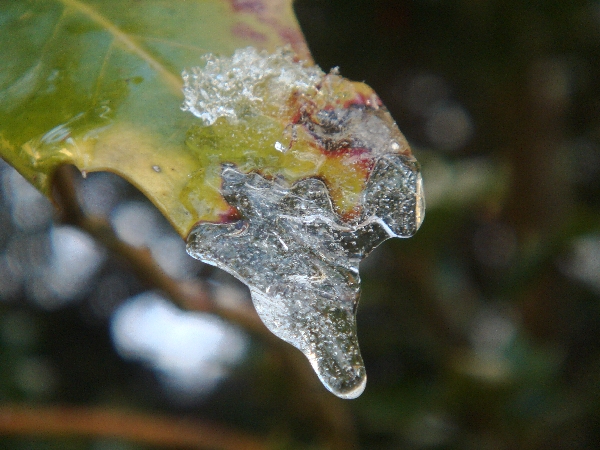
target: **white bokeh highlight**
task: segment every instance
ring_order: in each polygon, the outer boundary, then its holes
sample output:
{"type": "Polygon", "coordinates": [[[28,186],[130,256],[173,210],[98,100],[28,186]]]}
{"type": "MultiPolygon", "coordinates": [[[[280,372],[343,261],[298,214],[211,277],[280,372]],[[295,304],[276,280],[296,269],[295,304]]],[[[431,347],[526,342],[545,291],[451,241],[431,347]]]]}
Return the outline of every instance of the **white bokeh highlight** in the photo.
{"type": "Polygon", "coordinates": [[[215,316],[204,313],[182,311],[155,292],[146,292],[129,299],[116,310],[111,319],[111,337],[118,352],[124,359],[141,361],[154,370],[168,388],[189,395],[209,393],[226,377],[231,367],[243,359],[247,351],[248,343],[244,334],[215,316]]]}

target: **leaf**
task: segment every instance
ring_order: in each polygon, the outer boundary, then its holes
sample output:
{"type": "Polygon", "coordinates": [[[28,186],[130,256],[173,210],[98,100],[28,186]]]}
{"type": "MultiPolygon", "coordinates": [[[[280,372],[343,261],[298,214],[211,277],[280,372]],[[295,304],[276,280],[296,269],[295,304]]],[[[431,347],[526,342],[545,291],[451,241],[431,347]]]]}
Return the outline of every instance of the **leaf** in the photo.
{"type": "Polygon", "coordinates": [[[409,237],[417,231],[423,219],[424,207],[420,170],[405,139],[373,90],[364,84],[345,80],[334,69],[328,74],[300,58],[309,56],[286,0],[252,0],[168,2],[155,0],[141,2],[61,0],[21,1],[1,6],[0,57],[7,68],[0,73],[0,148],[2,155],[40,190],[50,195],[52,174],[60,164],[75,164],[83,173],[101,170],[116,172],[137,186],[169,219],[182,237],[186,237],[190,255],[229,271],[249,285],[257,311],[270,330],[305,353],[325,386],[340,397],[354,398],[364,390],[366,376],[357,341],[355,316],[359,290],[358,262],[378,244],[391,237],[409,237]]]}
{"type": "Polygon", "coordinates": [[[52,173],[60,164],[73,164],[83,172],[110,171],[118,174],[138,187],[162,211],[183,238],[203,214],[194,203],[184,200],[199,186],[192,178],[201,168],[202,161],[185,145],[186,133],[198,119],[180,110],[183,98],[181,70],[198,65],[201,55],[210,52],[226,55],[241,47],[252,46],[269,50],[288,44],[304,59],[311,59],[288,0],[198,0],[194,1],[132,0],[54,0],[38,1],[17,0],[0,3],[0,155],[40,190],[49,196],[52,173]]]}

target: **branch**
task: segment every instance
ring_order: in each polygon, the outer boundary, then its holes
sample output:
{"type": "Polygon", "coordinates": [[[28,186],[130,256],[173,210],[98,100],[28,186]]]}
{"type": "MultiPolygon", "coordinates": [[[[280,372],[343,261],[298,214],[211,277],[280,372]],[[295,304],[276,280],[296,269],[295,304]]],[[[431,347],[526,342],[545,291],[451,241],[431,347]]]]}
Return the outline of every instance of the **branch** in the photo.
{"type": "Polygon", "coordinates": [[[69,166],[61,166],[55,171],[53,179],[53,197],[60,210],[61,222],[77,227],[86,232],[100,244],[106,248],[114,255],[126,262],[140,280],[148,286],[160,290],[176,304],[184,309],[212,313],[218,315],[239,326],[253,335],[259,337],[263,340],[273,341],[275,339],[262,323],[255,312],[249,308],[241,308],[231,309],[220,306],[205,289],[201,282],[180,282],[167,275],[152,257],[149,249],[136,247],[128,244],[119,238],[106,219],[98,217],[91,217],[85,214],[78,201],[73,180],[73,168],[69,166]]]}
{"type": "Polygon", "coordinates": [[[142,414],[135,412],[98,407],[90,408],[68,406],[27,406],[15,404],[0,405],[0,434],[9,435],[39,435],[60,437],[71,436],[105,437],[125,439],[130,441],[173,448],[237,450],[242,449],[257,450],[268,449],[267,444],[254,437],[220,426],[204,422],[176,419],[159,415],[142,414]]]}

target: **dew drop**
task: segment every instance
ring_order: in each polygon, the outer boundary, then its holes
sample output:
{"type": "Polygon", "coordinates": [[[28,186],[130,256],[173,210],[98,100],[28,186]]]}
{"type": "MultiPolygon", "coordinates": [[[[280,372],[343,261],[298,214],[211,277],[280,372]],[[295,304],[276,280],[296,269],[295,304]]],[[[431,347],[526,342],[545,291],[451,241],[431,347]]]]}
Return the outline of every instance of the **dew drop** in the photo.
{"type": "Polygon", "coordinates": [[[277,151],[281,152],[285,152],[286,150],[285,146],[280,142],[278,141],[276,141],[274,145],[274,147],[277,151]]]}

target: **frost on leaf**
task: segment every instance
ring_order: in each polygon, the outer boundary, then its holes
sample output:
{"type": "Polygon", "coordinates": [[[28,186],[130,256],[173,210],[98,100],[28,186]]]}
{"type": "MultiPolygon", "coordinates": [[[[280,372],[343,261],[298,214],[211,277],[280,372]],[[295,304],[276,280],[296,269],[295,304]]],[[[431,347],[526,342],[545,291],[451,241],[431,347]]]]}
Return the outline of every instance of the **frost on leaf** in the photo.
{"type": "Polygon", "coordinates": [[[233,121],[258,112],[266,105],[274,106],[283,109],[291,91],[302,93],[308,93],[315,90],[315,86],[325,74],[317,66],[306,66],[296,61],[292,52],[283,49],[272,55],[250,47],[241,51],[236,51],[231,58],[220,58],[210,54],[203,56],[203,65],[182,73],[185,99],[183,109],[192,113],[204,121],[207,125],[211,125],[220,117],[225,117],[233,121]]]}
{"type": "Polygon", "coordinates": [[[345,80],[335,72],[325,74],[315,67],[307,67],[284,50],[272,55],[245,48],[229,58],[207,57],[205,67],[184,74],[186,99],[184,107],[202,120],[189,131],[187,144],[205,163],[203,172],[197,174],[203,185],[214,188],[228,209],[215,220],[202,220],[188,235],[188,254],[230,272],[249,286],[256,310],[265,324],[274,334],[298,348],[307,356],[320,379],[330,391],[343,398],[355,398],[365,389],[366,375],[356,336],[356,312],[360,291],[358,268],[361,259],[389,237],[411,237],[420,226],[425,211],[419,168],[404,138],[374,92],[366,85],[345,80]]]}

